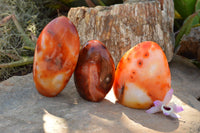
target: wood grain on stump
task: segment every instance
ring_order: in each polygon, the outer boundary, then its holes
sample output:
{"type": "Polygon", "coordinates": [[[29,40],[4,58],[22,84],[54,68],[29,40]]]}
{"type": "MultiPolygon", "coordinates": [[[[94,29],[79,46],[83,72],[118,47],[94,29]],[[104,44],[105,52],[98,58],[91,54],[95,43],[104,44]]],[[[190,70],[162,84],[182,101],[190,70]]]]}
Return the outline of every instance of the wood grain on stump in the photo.
{"type": "Polygon", "coordinates": [[[127,2],[127,1],[123,4],[118,4],[110,6],[98,6],[94,8],[80,7],[71,9],[68,14],[69,19],[75,24],[79,33],[80,39],[82,45],[89,40],[97,39],[103,42],[107,47],[111,53],[113,57],[115,64],[117,65],[119,61],[126,51],[137,44],[143,41],[155,41],[161,46],[165,53],[167,57],[168,61],[171,61],[173,54],[174,32],[173,34],[174,12],[173,0],[142,0],[144,1],[127,2]]]}

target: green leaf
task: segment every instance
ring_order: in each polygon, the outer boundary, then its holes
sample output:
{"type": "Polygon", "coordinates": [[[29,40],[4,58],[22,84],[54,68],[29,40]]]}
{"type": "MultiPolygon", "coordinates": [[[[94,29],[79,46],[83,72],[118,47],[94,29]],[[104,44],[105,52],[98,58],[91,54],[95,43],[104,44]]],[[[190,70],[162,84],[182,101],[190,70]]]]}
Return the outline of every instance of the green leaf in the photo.
{"type": "Polygon", "coordinates": [[[28,36],[25,32],[21,25],[17,19],[15,15],[12,15],[12,18],[16,27],[18,31],[21,35],[21,36],[23,39],[25,43],[25,46],[30,47],[30,49],[34,50],[35,46],[35,44],[28,36]]]}
{"type": "Polygon", "coordinates": [[[191,28],[196,25],[199,24],[199,18],[200,20],[199,14],[200,16],[200,11],[196,12],[195,13],[191,15],[186,19],[185,20],[176,38],[175,43],[175,51],[176,51],[182,38],[185,33],[186,35],[190,33],[191,28]]]}
{"type": "Polygon", "coordinates": [[[194,28],[195,27],[199,27],[200,25],[200,24],[197,24],[192,27],[194,28]]]}
{"type": "Polygon", "coordinates": [[[184,19],[188,18],[187,17],[195,12],[195,8],[196,0],[174,0],[174,4],[175,8],[182,17],[184,19]]]}
{"type": "Polygon", "coordinates": [[[107,6],[100,0],[98,0],[99,4],[102,6],[107,6]]]}
{"type": "Polygon", "coordinates": [[[182,19],[181,15],[175,10],[174,12],[175,18],[176,19],[182,19]]]}
{"type": "Polygon", "coordinates": [[[196,11],[200,10],[200,0],[197,0],[195,6],[195,11],[198,12],[196,11]]]}

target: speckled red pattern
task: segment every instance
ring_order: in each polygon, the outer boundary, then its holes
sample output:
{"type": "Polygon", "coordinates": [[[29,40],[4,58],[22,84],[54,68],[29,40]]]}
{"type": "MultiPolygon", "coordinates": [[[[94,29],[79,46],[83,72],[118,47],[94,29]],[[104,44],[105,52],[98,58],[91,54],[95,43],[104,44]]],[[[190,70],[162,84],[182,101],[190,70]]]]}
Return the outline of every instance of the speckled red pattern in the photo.
{"type": "Polygon", "coordinates": [[[166,94],[171,87],[171,76],[170,71],[166,57],[160,46],[157,43],[149,41],[147,41],[139,44],[134,47],[125,53],[125,54],[121,59],[117,67],[117,69],[115,73],[115,78],[113,86],[116,97],[117,98],[119,103],[123,104],[127,101],[123,101],[126,99],[124,93],[128,89],[132,89],[125,86],[128,83],[132,83],[139,88],[152,100],[146,103],[140,104],[140,103],[132,105],[133,103],[129,102],[129,103],[124,106],[126,106],[134,108],[149,108],[155,100],[163,100],[166,94]]]}

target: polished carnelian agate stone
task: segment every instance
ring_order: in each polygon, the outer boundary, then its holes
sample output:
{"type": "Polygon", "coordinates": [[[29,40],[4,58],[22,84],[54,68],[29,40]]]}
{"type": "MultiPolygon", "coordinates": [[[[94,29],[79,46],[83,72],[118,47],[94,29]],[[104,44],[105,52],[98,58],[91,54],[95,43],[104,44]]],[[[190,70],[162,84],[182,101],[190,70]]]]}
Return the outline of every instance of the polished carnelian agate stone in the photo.
{"type": "Polygon", "coordinates": [[[115,78],[113,86],[114,92],[117,99],[119,103],[128,107],[139,109],[146,109],[152,106],[153,102],[156,100],[162,101],[167,93],[171,87],[171,76],[169,67],[167,59],[164,53],[161,48],[156,42],[147,41],[138,44],[125,53],[125,54],[121,59],[117,67],[115,74],[115,78]]]}
{"type": "Polygon", "coordinates": [[[75,70],[74,77],[75,83],[77,90],[81,97],[87,100],[95,102],[98,102],[104,99],[105,95],[108,93],[112,86],[114,80],[115,68],[113,60],[109,52],[103,43],[97,40],[92,40],[88,42],[87,42],[85,46],[81,49],[77,65],[75,70]]]}
{"type": "Polygon", "coordinates": [[[38,38],[35,50],[33,69],[33,77],[35,84],[36,87],[39,93],[43,94],[42,95],[50,97],[55,96],[61,92],[64,88],[68,82],[76,66],[79,54],[80,44],[78,33],[75,27],[70,21],[67,17],[62,16],[57,18],[56,18],[49,23],[45,27],[42,31],[38,38]]]}

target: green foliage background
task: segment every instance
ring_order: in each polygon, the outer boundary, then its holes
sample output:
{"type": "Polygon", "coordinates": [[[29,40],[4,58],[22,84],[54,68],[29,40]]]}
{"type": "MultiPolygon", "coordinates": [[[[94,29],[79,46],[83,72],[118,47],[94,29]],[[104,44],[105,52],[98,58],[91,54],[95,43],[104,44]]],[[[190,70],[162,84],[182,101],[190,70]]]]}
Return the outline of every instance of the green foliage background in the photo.
{"type": "Polygon", "coordinates": [[[177,14],[175,14],[175,29],[179,30],[178,31],[178,33],[176,37],[175,50],[175,52],[179,50],[178,49],[180,46],[180,42],[183,36],[184,35],[188,35],[190,33],[191,29],[191,28],[195,27],[200,26],[200,0],[174,0],[174,4],[175,8],[177,14]]]}
{"type": "MultiPolygon", "coordinates": [[[[180,44],[181,40],[184,35],[188,35],[190,33],[191,29],[195,27],[199,27],[200,25],[200,0],[174,0],[175,10],[175,19],[174,21],[176,33],[178,33],[176,37],[175,45],[174,50],[175,53],[179,50],[180,46],[180,44]]],[[[196,59],[190,59],[189,61],[196,65],[199,69],[200,67],[200,61],[196,59]]]]}
{"type": "MultiPolygon", "coordinates": [[[[38,36],[40,32],[47,23],[51,20],[50,13],[52,12],[50,8],[49,9],[44,6],[45,1],[41,2],[36,2],[33,0],[0,0],[0,21],[6,17],[8,16],[15,15],[15,16],[20,24],[26,35],[34,42],[36,42],[34,38],[38,36]]],[[[0,64],[13,62],[19,60],[24,57],[29,56],[33,56],[33,51],[23,49],[23,46],[26,45],[23,39],[22,38],[22,33],[19,32],[17,28],[12,19],[10,19],[0,25],[0,64]]],[[[23,65],[19,67],[16,67],[0,68],[0,81],[5,79],[13,75],[22,75],[27,73],[28,72],[32,71],[32,65],[23,65]]]]}

